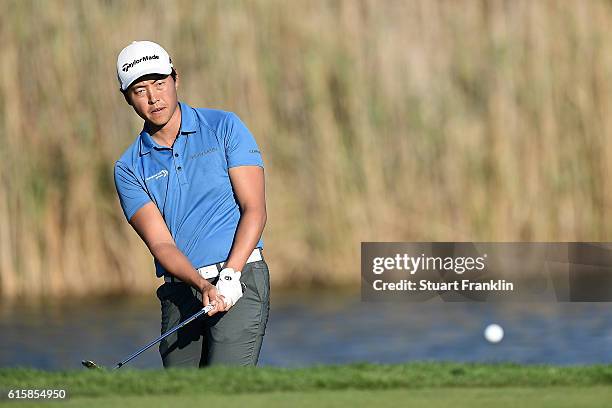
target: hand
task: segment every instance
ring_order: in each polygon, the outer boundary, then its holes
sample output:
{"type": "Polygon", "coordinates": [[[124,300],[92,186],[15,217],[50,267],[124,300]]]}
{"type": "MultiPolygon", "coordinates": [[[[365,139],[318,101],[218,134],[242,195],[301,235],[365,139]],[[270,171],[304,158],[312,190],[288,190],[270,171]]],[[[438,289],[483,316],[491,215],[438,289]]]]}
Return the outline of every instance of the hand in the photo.
{"type": "Polygon", "coordinates": [[[226,310],[226,306],[223,297],[219,295],[218,289],[210,283],[206,282],[202,290],[202,297],[203,307],[207,306],[212,303],[216,307],[209,312],[208,311],[208,315],[211,316],[219,312],[226,310]]]}
{"type": "Polygon", "coordinates": [[[235,271],[231,268],[225,268],[220,273],[216,286],[218,293],[223,299],[225,302],[225,309],[222,311],[227,311],[243,296],[242,286],[240,282],[241,272],[239,271],[235,271]]]}

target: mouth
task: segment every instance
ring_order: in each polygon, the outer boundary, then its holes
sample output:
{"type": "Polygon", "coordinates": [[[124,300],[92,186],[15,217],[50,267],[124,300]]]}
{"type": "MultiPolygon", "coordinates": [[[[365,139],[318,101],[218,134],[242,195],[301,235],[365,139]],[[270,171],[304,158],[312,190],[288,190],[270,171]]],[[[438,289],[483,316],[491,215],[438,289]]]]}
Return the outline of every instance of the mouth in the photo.
{"type": "Polygon", "coordinates": [[[163,107],[159,107],[161,108],[156,108],[151,111],[150,112],[155,115],[155,114],[159,114],[160,113],[165,109],[167,108],[163,107]]]}

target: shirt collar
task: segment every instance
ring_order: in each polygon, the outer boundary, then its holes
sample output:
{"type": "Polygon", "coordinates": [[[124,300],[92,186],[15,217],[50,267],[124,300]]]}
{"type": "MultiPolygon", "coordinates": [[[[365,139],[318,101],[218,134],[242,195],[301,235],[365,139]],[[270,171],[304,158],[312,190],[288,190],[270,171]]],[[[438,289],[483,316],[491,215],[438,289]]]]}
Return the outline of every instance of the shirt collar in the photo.
{"type": "Polygon", "coordinates": [[[180,133],[186,135],[191,133],[195,133],[197,130],[197,120],[196,115],[193,108],[183,102],[179,102],[180,107],[181,111],[181,124],[180,133]]]}
{"type": "MultiPolygon", "coordinates": [[[[196,132],[197,124],[195,113],[191,107],[183,102],[179,102],[179,106],[181,110],[181,121],[180,134],[185,135],[196,132]]],[[[144,127],[140,134],[140,156],[149,153],[152,148],[162,149],[167,148],[156,143],[144,127]]]]}

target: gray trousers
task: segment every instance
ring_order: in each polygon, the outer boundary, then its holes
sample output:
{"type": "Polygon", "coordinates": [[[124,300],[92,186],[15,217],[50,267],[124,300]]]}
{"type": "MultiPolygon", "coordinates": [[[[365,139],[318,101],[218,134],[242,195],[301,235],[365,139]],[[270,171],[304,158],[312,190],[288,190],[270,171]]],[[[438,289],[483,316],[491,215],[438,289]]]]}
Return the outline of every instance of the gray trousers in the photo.
{"type": "MultiPolygon", "coordinates": [[[[242,272],[241,279],[244,289],[243,297],[227,312],[218,313],[213,316],[202,316],[166,338],[158,345],[164,368],[177,367],[203,367],[215,364],[247,366],[255,366],[258,360],[269,313],[269,272],[266,262],[262,260],[246,264],[242,272]]],[[[170,283],[166,282],[158,288],[157,295],[161,305],[161,334],[171,329],[197,312],[203,307],[201,293],[187,284],[179,282],[170,283]]],[[[216,278],[210,282],[216,283],[216,278]]]]}

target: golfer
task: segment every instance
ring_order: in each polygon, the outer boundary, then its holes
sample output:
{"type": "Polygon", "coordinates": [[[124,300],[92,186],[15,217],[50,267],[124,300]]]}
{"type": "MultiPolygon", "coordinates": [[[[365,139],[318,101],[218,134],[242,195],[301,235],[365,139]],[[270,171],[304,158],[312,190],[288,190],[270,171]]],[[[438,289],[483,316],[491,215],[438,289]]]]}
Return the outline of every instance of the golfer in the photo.
{"type": "Polygon", "coordinates": [[[240,365],[257,365],[269,311],[269,272],[262,254],[263,243],[261,238],[266,220],[263,162],[260,151],[251,133],[234,113],[210,109],[194,108],[178,100],[179,76],[168,53],[158,44],[147,41],[137,41],[121,50],[117,60],[117,71],[120,88],[125,100],[144,121],[144,128],[114,166],[115,185],[125,217],[147,246],[154,258],[157,276],[165,280],[156,292],[161,304],[161,333],[177,325],[210,303],[215,306],[209,315],[192,322],[161,342],[159,348],[164,367],[201,367],[213,364],[240,365]]]}

